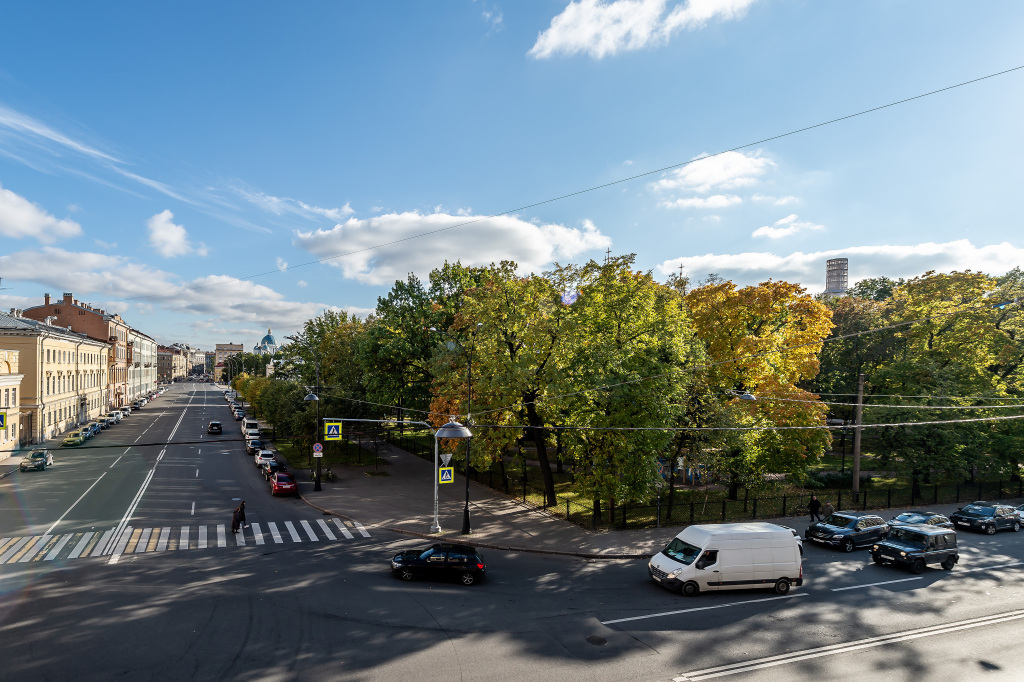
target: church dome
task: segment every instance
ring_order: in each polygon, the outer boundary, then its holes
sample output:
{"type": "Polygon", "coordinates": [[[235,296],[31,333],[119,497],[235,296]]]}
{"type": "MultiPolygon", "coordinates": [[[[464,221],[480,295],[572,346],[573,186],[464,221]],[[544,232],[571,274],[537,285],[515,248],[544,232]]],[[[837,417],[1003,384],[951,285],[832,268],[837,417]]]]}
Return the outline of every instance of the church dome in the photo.
{"type": "Polygon", "coordinates": [[[276,339],[272,334],[270,329],[268,327],[268,333],[263,338],[260,343],[261,346],[277,346],[276,339]]]}

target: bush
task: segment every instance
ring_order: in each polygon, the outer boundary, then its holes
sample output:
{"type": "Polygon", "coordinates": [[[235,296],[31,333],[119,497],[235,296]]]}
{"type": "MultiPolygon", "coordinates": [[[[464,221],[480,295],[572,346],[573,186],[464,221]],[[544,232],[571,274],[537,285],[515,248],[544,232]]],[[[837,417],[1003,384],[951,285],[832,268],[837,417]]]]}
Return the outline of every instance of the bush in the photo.
{"type": "MultiPolygon", "coordinates": [[[[810,475],[806,483],[806,488],[819,488],[852,489],[852,473],[826,472],[816,474],[810,475]]],[[[867,476],[861,476],[861,489],[869,487],[873,479],[867,476]]]]}

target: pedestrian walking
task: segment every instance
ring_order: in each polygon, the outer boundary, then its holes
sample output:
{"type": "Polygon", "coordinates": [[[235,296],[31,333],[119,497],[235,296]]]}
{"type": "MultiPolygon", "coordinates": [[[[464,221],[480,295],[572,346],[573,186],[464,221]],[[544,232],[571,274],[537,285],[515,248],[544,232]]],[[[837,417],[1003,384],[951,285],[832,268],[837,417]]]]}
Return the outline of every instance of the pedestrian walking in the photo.
{"type": "Polygon", "coordinates": [[[823,509],[823,515],[825,519],[829,517],[836,511],[830,500],[826,500],[823,509]]]}
{"type": "Polygon", "coordinates": [[[812,523],[816,521],[821,521],[821,517],[820,512],[822,505],[816,496],[812,495],[811,500],[808,505],[808,509],[810,513],[810,519],[812,523]]]}
{"type": "Polygon", "coordinates": [[[238,507],[233,511],[231,529],[232,533],[237,533],[241,527],[245,525],[245,503],[243,500],[238,507]]]}

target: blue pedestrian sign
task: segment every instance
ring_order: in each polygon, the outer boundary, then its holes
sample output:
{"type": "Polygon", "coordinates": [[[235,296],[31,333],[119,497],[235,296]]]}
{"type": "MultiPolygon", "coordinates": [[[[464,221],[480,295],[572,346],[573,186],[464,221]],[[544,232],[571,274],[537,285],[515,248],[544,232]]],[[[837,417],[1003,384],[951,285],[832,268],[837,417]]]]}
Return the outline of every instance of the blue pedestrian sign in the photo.
{"type": "Polygon", "coordinates": [[[454,467],[440,467],[439,470],[439,483],[442,484],[449,483],[453,483],[454,477],[454,467]]]}
{"type": "Polygon", "coordinates": [[[0,429],[6,428],[7,426],[7,413],[5,412],[0,412],[0,429]]]}
{"type": "Polygon", "coordinates": [[[338,441],[342,440],[342,426],[341,422],[325,422],[325,431],[324,440],[331,441],[338,441]]]}

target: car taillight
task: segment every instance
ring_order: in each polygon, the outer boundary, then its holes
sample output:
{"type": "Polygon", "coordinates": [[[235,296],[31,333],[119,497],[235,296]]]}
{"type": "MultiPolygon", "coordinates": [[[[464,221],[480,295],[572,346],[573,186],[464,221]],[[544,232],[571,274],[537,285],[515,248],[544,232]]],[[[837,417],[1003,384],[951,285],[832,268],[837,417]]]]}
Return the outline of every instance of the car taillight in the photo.
{"type": "Polygon", "coordinates": [[[477,563],[476,566],[479,570],[483,570],[484,568],[484,564],[481,563],[477,563]]]}

